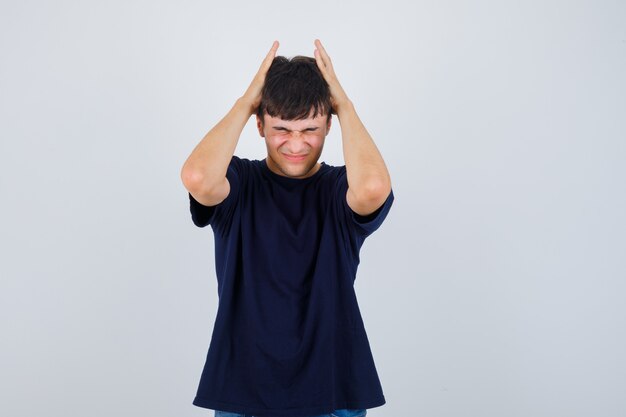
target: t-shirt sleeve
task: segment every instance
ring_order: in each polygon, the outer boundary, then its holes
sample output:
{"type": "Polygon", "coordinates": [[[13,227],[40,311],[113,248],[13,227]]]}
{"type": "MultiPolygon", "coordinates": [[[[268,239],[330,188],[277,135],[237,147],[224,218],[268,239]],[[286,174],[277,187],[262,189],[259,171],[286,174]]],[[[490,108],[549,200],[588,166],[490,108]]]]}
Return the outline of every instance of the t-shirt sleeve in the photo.
{"type": "Polygon", "coordinates": [[[339,210],[346,222],[348,227],[353,230],[363,239],[370,235],[379,228],[385,219],[393,203],[394,198],[393,189],[392,189],[384,202],[373,212],[364,216],[360,215],[352,210],[348,204],[346,195],[348,190],[347,173],[344,167],[338,176],[336,186],[336,199],[339,210]]]}
{"type": "Polygon", "coordinates": [[[204,227],[210,224],[214,230],[218,230],[231,221],[236,204],[239,199],[240,189],[241,189],[242,167],[241,159],[233,155],[227,169],[226,176],[230,185],[230,190],[228,196],[221,202],[213,206],[206,206],[199,202],[188,192],[190,204],[190,211],[192,220],[195,225],[199,227],[204,227]]]}

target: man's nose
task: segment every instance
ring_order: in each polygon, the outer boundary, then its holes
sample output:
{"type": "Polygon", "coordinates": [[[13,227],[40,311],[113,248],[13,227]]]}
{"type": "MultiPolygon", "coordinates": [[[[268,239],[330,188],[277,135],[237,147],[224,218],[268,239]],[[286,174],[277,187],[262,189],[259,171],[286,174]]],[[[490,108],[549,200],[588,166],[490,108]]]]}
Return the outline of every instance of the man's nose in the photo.
{"type": "Polygon", "coordinates": [[[300,132],[293,132],[288,142],[288,147],[291,153],[296,154],[300,153],[304,149],[307,147],[305,141],[305,136],[300,132]]]}

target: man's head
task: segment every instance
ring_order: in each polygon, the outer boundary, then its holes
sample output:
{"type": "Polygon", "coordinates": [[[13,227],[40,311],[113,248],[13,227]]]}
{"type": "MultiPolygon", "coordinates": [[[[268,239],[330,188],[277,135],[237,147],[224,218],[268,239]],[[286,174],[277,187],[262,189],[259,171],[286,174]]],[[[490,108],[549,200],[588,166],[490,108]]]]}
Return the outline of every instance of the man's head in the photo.
{"type": "Polygon", "coordinates": [[[257,125],[260,135],[265,138],[268,155],[266,161],[271,170],[281,175],[297,178],[304,178],[314,174],[319,168],[317,162],[321,154],[326,136],[330,129],[332,119],[330,93],[328,85],[316,64],[315,58],[300,56],[296,56],[290,60],[282,56],[276,56],[267,73],[262,91],[262,99],[257,111],[257,125]],[[299,154],[301,158],[288,158],[299,154]]]}

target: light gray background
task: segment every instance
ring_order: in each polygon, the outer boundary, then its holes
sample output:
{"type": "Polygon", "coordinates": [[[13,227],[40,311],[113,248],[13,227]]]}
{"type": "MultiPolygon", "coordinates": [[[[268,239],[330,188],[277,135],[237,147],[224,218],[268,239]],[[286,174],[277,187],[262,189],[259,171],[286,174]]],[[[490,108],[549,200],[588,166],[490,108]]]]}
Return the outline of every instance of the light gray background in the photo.
{"type": "MultiPolygon", "coordinates": [[[[388,164],[396,199],[386,222],[365,242],[355,288],[388,404],[368,411],[370,416],[626,416],[625,200],[626,158],[626,7],[624,1],[422,1],[355,2],[322,2],[3,1],[0,10],[0,54],[1,319],[0,413],[4,416],[207,416],[213,412],[192,405],[209,342],[217,304],[212,231],[192,225],[187,194],[179,177],[181,166],[195,145],[245,91],[275,38],[281,55],[313,55],[313,39],[321,39],[334,62],[337,75],[388,164]]],[[[263,159],[266,149],[250,118],[236,150],[238,156],[263,159]]],[[[340,126],[336,117],[321,160],[343,165],[340,126]]]]}

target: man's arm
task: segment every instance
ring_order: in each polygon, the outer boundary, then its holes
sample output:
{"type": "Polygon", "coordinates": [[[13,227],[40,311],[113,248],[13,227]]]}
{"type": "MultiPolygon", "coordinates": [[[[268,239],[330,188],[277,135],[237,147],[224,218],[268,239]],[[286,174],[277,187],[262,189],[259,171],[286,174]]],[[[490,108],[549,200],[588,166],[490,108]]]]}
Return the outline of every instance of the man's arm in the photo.
{"type": "Polygon", "coordinates": [[[333,105],[333,111],[339,119],[341,127],[343,150],[347,176],[348,188],[346,197],[349,207],[356,213],[364,216],[372,213],[382,205],[390,193],[391,189],[391,179],[383,159],[374,142],[358,116],[352,103],[347,96],[337,79],[329,57],[320,41],[316,39],[315,43],[317,48],[314,52],[318,67],[329,85],[331,93],[331,101],[333,105]]]}
{"type": "Polygon", "coordinates": [[[274,41],[271,49],[263,61],[255,77],[243,96],[239,98],[229,112],[204,137],[188,157],[181,170],[181,178],[185,187],[194,198],[203,205],[212,206],[220,203],[227,197],[230,191],[230,185],[226,177],[226,173],[242,131],[250,117],[255,113],[261,99],[261,93],[267,71],[271,65],[279,45],[278,41],[274,41]]]}

